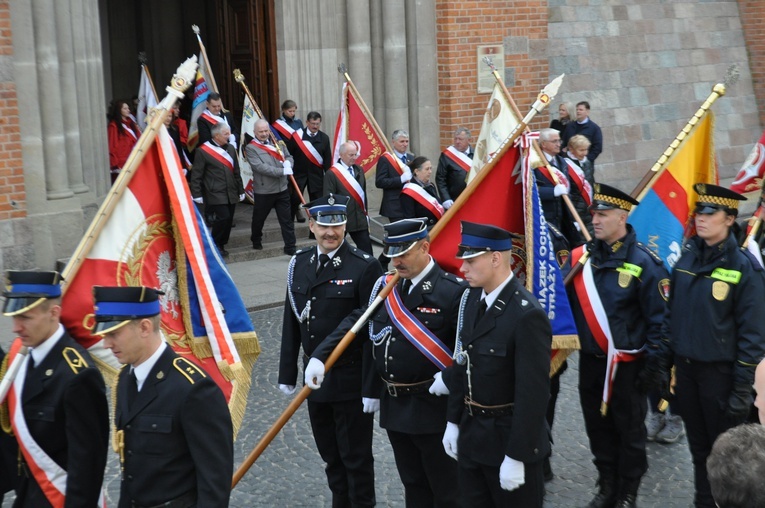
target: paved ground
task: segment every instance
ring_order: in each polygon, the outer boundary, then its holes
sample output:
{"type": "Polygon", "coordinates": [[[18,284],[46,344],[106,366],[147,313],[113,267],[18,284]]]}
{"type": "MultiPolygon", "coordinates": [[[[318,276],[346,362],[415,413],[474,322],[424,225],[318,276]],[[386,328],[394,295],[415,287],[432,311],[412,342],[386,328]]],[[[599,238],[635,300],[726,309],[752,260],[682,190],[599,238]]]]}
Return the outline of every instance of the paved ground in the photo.
{"type": "MultiPolygon", "coordinates": [[[[235,446],[237,467],[290,401],[276,387],[282,312],[280,305],[285,295],[285,275],[289,257],[281,255],[273,258],[250,260],[232,263],[229,269],[248,309],[260,339],[263,352],[253,370],[253,383],[244,424],[235,446]]],[[[231,507],[317,507],[330,505],[330,494],[325,481],[322,463],[311,437],[306,409],[304,404],[293,417],[232,493],[231,507]]],[[[576,389],[577,363],[575,358],[563,376],[554,431],[555,446],[552,461],[555,479],[547,485],[546,507],[583,507],[593,495],[596,476],[583,426],[576,389]]],[[[692,505],[692,470],[687,444],[684,438],[674,445],[649,444],[649,470],[640,488],[639,506],[644,507],[686,507],[692,505]]],[[[391,450],[384,433],[377,427],[375,436],[376,484],[378,505],[394,507],[403,506],[403,490],[399,480],[391,450]]],[[[115,506],[119,489],[117,456],[110,452],[110,464],[107,473],[107,489],[110,506],[115,506]]],[[[12,337],[10,319],[0,317],[0,345],[6,348],[12,337]]],[[[8,498],[2,507],[12,506],[8,498]]]]}
{"type": "MultiPolygon", "coordinates": [[[[330,494],[325,481],[322,463],[311,437],[306,409],[304,404],[233,491],[231,501],[231,507],[311,507],[330,506],[330,494]]],[[[577,367],[575,358],[568,371],[563,375],[554,431],[555,446],[552,461],[555,479],[547,485],[546,507],[573,507],[585,505],[592,496],[596,473],[592,464],[576,392],[577,367]]],[[[288,403],[289,399],[276,388],[276,378],[281,327],[281,309],[275,308],[251,313],[264,352],[255,365],[252,388],[244,424],[235,446],[236,454],[235,462],[238,466],[288,403]]],[[[649,470],[641,485],[639,503],[640,507],[686,507],[692,504],[692,470],[686,442],[684,438],[674,445],[649,444],[649,470]]],[[[378,505],[394,507],[403,506],[403,491],[397,473],[391,450],[384,433],[376,427],[375,436],[376,482],[378,505]]],[[[107,488],[110,505],[115,506],[119,488],[118,468],[115,454],[110,452],[110,464],[107,474],[107,488]]],[[[5,500],[4,507],[11,506],[10,500],[5,500]]]]}

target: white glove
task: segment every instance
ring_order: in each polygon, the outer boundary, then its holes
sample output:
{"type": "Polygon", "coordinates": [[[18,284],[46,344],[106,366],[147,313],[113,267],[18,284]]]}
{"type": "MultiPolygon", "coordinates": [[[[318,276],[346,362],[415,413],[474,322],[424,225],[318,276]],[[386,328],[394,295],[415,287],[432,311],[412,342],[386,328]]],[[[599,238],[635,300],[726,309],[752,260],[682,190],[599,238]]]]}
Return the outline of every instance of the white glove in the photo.
{"type": "Polygon", "coordinates": [[[525,474],[523,462],[518,461],[507,456],[506,455],[500,467],[499,476],[500,485],[502,489],[510,491],[517,489],[525,483],[525,474]]]}
{"type": "Polygon", "coordinates": [[[240,202],[244,201],[246,195],[244,194],[240,194],[239,196],[239,200],[240,202]]]}
{"type": "Polygon", "coordinates": [[[293,175],[292,164],[289,160],[285,160],[283,163],[283,174],[284,176],[293,175]]]}
{"type": "Polygon", "coordinates": [[[430,394],[437,395],[435,396],[447,395],[449,394],[449,390],[445,384],[442,379],[442,372],[440,371],[434,375],[434,381],[428,390],[430,394]]]}
{"type": "Polygon", "coordinates": [[[403,184],[411,180],[412,176],[412,174],[411,170],[407,167],[405,167],[404,171],[400,178],[402,184],[403,184]]]}
{"type": "Polygon", "coordinates": [[[305,369],[304,376],[304,381],[306,385],[315,390],[320,388],[324,378],[325,368],[324,363],[316,358],[311,358],[305,369]]]}
{"type": "Polygon", "coordinates": [[[193,198],[194,203],[203,204],[203,197],[196,197],[198,198],[193,198]]]}
{"type": "Polygon", "coordinates": [[[377,412],[380,408],[380,398],[370,398],[362,397],[363,412],[368,414],[377,412]]]}
{"type": "Polygon", "coordinates": [[[442,443],[446,454],[456,460],[458,459],[457,447],[457,443],[459,435],[459,428],[457,424],[448,422],[442,439],[442,443]]]}
{"type": "Polygon", "coordinates": [[[579,232],[581,232],[581,228],[578,222],[575,221],[573,224],[574,228],[579,232]]]}
{"type": "Polygon", "coordinates": [[[445,209],[448,209],[453,205],[454,201],[452,200],[447,200],[442,203],[442,204],[445,209]]]}
{"type": "Polygon", "coordinates": [[[278,386],[281,391],[286,395],[291,395],[295,393],[296,387],[295,385],[291,385],[279,384],[278,386]]]}
{"type": "Polygon", "coordinates": [[[559,184],[554,187],[554,196],[557,197],[568,194],[568,190],[564,184],[559,184]]]}

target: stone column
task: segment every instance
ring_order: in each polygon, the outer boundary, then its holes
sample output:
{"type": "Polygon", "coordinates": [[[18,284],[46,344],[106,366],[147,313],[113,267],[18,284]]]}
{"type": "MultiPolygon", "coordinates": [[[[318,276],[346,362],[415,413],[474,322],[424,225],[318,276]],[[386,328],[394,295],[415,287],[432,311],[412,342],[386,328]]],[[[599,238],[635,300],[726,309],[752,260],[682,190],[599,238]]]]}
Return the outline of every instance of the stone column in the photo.
{"type": "Polygon", "coordinates": [[[24,180],[29,211],[42,207],[46,200],[44,191],[46,187],[45,166],[43,151],[42,129],[38,101],[38,84],[36,58],[33,36],[34,31],[33,24],[32,7],[29,2],[10,2],[10,8],[12,20],[14,51],[13,58],[15,79],[17,88],[19,119],[24,170],[24,180]]]}
{"type": "Polygon", "coordinates": [[[386,137],[390,136],[386,122],[383,107],[385,103],[385,70],[383,50],[382,7],[381,0],[370,0],[371,19],[370,30],[371,48],[372,80],[372,95],[368,105],[374,111],[380,111],[375,117],[386,137]]]}
{"type": "Polygon", "coordinates": [[[354,83],[368,106],[372,109],[371,103],[373,95],[373,82],[370,13],[369,0],[347,0],[347,31],[348,65],[349,71],[354,83]]]}
{"type": "Polygon", "coordinates": [[[73,76],[77,98],[79,131],[78,135],[83,177],[90,176],[83,184],[88,187],[94,183],[92,176],[95,166],[96,147],[94,142],[93,133],[94,126],[92,122],[94,94],[88,78],[88,54],[86,28],[83,23],[85,20],[83,0],[70,0],[71,9],[73,60],[74,67],[73,76]]]}
{"type": "Polygon", "coordinates": [[[107,132],[105,86],[105,79],[111,79],[104,74],[101,38],[101,23],[106,22],[106,18],[100,18],[98,0],[82,0],[84,13],[82,21],[85,34],[86,47],[87,77],[91,92],[89,97],[91,106],[91,115],[87,121],[90,126],[91,138],[94,149],[94,167],[96,184],[95,189],[98,195],[102,195],[109,191],[111,184],[109,172],[109,162],[107,132]]]}
{"type": "Polygon", "coordinates": [[[407,2],[407,58],[409,73],[408,87],[409,99],[409,116],[410,134],[416,145],[411,148],[415,153],[424,155],[436,162],[440,152],[439,137],[439,130],[437,58],[435,0],[422,0],[417,2],[407,2]]]}
{"type": "MultiPolygon", "coordinates": [[[[57,0],[54,13],[56,31],[59,68],[58,90],[63,118],[64,150],[69,187],[74,193],[83,193],[89,190],[83,179],[81,148],[80,147],[79,96],[76,84],[74,57],[71,8],[71,2],[64,0],[57,0]]],[[[82,96],[83,101],[88,101],[87,97],[82,96]]],[[[49,94],[56,88],[47,90],[49,94]]]]}
{"type": "Polygon", "coordinates": [[[385,109],[384,114],[388,137],[393,130],[400,129],[409,129],[409,119],[408,110],[409,102],[407,86],[408,78],[406,51],[406,31],[405,0],[386,0],[382,5],[382,22],[385,94],[385,109]]]}
{"type": "Polygon", "coordinates": [[[32,0],[32,15],[34,30],[34,45],[35,49],[39,92],[38,98],[42,132],[46,188],[48,199],[60,199],[70,197],[73,193],[68,184],[66,153],[64,134],[64,127],[61,111],[60,96],[58,92],[60,72],[56,44],[56,31],[53,0],[32,0]]]}

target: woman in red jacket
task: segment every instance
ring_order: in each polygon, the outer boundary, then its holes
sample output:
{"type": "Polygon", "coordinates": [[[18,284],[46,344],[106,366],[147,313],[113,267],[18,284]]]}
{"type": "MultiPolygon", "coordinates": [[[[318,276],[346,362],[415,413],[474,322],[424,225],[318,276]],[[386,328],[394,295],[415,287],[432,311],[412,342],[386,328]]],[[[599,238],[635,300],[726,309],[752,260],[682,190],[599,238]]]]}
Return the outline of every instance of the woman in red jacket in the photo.
{"type": "Polygon", "coordinates": [[[110,163],[110,170],[112,183],[115,181],[140,135],[140,131],[133,117],[128,103],[122,99],[114,102],[109,116],[108,133],[108,140],[110,163]]]}

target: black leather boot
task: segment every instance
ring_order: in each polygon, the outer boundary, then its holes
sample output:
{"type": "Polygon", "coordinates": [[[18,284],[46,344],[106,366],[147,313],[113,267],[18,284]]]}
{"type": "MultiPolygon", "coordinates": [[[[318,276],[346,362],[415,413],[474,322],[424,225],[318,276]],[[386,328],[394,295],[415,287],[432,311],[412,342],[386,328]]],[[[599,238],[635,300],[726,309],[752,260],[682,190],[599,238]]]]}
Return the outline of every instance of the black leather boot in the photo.
{"type": "Polygon", "coordinates": [[[636,500],[640,482],[640,478],[636,479],[630,479],[622,478],[620,483],[618,500],[615,508],[636,508],[636,500]]]}
{"type": "Polygon", "coordinates": [[[610,471],[601,471],[598,481],[599,491],[597,495],[590,501],[586,508],[613,508],[617,499],[617,482],[615,474],[610,471]]]}
{"type": "Polygon", "coordinates": [[[619,500],[616,505],[616,508],[637,508],[636,499],[636,495],[628,494],[619,500]]]}

